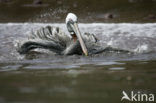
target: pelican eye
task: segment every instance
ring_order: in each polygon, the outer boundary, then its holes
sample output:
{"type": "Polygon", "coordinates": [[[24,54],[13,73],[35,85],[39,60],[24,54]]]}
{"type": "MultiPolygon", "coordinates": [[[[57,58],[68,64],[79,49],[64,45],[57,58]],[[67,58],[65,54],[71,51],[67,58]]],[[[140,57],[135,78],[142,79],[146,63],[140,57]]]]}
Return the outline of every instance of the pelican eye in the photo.
{"type": "Polygon", "coordinates": [[[68,22],[70,24],[74,24],[74,21],[70,18],[68,22]]]}

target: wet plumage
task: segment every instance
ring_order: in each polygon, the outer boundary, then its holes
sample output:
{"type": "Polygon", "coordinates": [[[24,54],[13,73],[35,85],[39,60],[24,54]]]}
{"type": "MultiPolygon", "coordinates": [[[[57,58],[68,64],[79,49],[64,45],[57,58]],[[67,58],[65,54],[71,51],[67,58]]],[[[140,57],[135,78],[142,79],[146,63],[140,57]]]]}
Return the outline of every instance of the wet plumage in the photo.
{"type": "MultiPolygon", "coordinates": [[[[70,36],[65,34],[60,28],[52,26],[45,26],[47,27],[43,27],[36,31],[29,34],[28,39],[29,40],[21,41],[18,43],[18,47],[17,49],[20,54],[25,54],[32,50],[36,49],[37,48],[47,49],[58,54],[65,55],[78,54],[82,54],[82,52],[79,41],[74,42],[70,36]]],[[[93,34],[85,33],[84,32],[83,39],[84,40],[88,50],[90,54],[92,52],[90,51],[95,51],[95,48],[100,47],[97,45],[98,41],[94,35],[93,34]]]]}
{"type": "Polygon", "coordinates": [[[62,55],[66,55],[79,54],[79,55],[83,54],[87,56],[89,54],[96,54],[107,51],[122,51],[124,50],[120,50],[109,47],[103,48],[99,43],[97,39],[94,35],[89,33],[84,33],[82,36],[77,23],[77,17],[76,15],[72,13],[68,13],[68,14],[65,21],[66,21],[66,23],[67,29],[70,35],[66,35],[59,27],[49,26],[43,27],[36,31],[29,34],[28,40],[19,42],[17,47],[17,51],[21,54],[25,54],[32,50],[36,49],[37,48],[47,49],[58,54],[62,55]]]}

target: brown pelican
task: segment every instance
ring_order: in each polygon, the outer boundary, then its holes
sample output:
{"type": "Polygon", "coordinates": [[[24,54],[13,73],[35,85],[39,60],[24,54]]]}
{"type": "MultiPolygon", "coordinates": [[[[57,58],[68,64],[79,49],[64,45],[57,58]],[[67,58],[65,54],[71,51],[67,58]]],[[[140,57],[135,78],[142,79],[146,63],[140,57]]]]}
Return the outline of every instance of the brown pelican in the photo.
{"type": "Polygon", "coordinates": [[[65,55],[80,54],[84,54],[86,55],[91,54],[95,54],[103,52],[107,50],[112,50],[112,48],[108,47],[107,48],[103,48],[99,45],[97,40],[95,36],[94,35],[89,33],[84,33],[82,36],[78,27],[77,21],[77,17],[76,15],[72,13],[68,13],[67,17],[66,18],[66,24],[68,31],[70,34],[71,35],[66,35],[60,28],[52,26],[48,26],[40,28],[40,29],[35,32],[32,32],[29,37],[28,40],[18,43],[17,50],[20,54],[25,54],[34,49],[38,48],[47,49],[61,55],[65,55]]]}

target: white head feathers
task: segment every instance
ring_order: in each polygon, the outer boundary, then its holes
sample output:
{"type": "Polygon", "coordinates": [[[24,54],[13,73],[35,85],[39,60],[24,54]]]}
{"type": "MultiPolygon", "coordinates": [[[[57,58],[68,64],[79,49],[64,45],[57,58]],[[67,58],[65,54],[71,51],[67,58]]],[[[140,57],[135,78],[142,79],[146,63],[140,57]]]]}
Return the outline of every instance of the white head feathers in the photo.
{"type": "Polygon", "coordinates": [[[67,17],[66,18],[66,23],[71,20],[74,22],[77,22],[77,16],[73,13],[68,13],[67,17]]]}

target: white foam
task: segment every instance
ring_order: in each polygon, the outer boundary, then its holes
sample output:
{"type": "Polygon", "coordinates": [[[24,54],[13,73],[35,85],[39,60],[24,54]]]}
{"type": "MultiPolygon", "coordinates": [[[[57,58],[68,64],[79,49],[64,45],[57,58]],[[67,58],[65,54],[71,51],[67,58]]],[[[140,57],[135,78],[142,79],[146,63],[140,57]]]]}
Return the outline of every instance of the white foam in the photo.
{"type": "MultiPolygon", "coordinates": [[[[89,32],[95,34],[100,41],[101,45],[104,46],[110,46],[121,49],[133,51],[137,52],[141,52],[148,51],[146,52],[152,51],[156,51],[156,23],[146,23],[142,24],[126,23],[89,23],[87,24],[83,23],[79,23],[80,31],[81,29],[82,34],[85,32],[89,32]]],[[[19,38],[27,38],[27,34],[33,30],[34,31],[40,28],[40,27],[44,27],[48,25],[52,26],[56,26],[62,28],[62,32],[63,30],[67,35],[68,33],[65,23],[0,23],[0,37],[1,43],[3,42],[4,44],[2,45],[6,45],[8,41],[9,42],[13,42],[13,40],[17,40],[19,38]]]]}
{"type": "MultiPolygon", "coordinates": [[[[80,23],[79,26],[82,31],[83,32],[87,32],[89,31],[96,34],[101,33],[99,34],[110,36],[115,35],[132,36],[137,36],[154,37],[152,36],[156,37],[156,23],[149,23],[141,24],[125,23],[87,23],[89,24],[80,23]]],[[[20,26],[20,28],[24,31],[30,30],[29,28],[33,29],[34,28],[38,28],[38,27],[50,25],[55,26],[61,27],[63,30],[67,31],[65,23],[1,23],[0,26],[0,28],[5,27],[16,26],[20,26]]]]}
{"type": "Polygon", "coordinates": [[[148,45],[146,44],[142,45],[138,45],[136,49],[134,49],[135,52],[142,53],[148,50],[148,45]]]}

